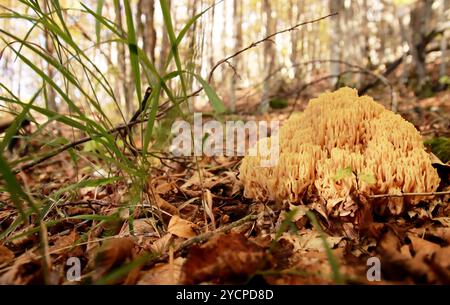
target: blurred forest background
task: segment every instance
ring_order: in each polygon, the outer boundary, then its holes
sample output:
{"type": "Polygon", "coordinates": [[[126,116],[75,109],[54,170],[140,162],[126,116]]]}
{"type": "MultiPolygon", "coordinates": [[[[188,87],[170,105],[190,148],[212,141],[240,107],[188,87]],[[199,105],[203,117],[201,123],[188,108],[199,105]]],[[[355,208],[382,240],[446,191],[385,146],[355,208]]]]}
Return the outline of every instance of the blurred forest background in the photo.
{"type": "MultiPolygon", "coordinates": [[[[426,228],[439,219],[446,227],[447,246],[441,253],[444,261],[448,263],[450,238],[448,199],[450,147],[450,0],[153,0],[0,0],[0,284],[65,283],[72,281],[66,276],[68,257],[79,257],[83,269],[81,283],[178,283],[185,252],[192,248],[194,263],[187,270],[187,283],[201,283],[210,276],[224,280],[236,271],[246,279],[256,274],[283,232],[292,225],[293,213],[285,214],[281,205],[245,199],[238,171],[242,158],[235,156],[178,157],[168,152],[173,122],[180,119],[192,119],[192,111],[201,111],[207,119],[242,121],[271,120],[283,121],[294,112],[305,108],[309,99],[323,92],[348,86],[370,96],[414,125],[432,148],[443,183],[440,195],[446,195],[446,202],[432,201],[429,210],[418,207],[419,220],[401,219],[394,225],[417,228],[415,241],[421,242],[426,228]],[[241,234],[225,237],[200,256],[193,245],[235,228],[241,234]],[[260,260],[252,267],[254,246],[246,238],[261,238],[260,260]],[[192,278],[193,270],[222,270],[226,271],[192,278]],[[211,268],[197,267],[195,262],[212,264],[211,268]],[[228,262],[232,265],[215,267],[214,263],[228,262]],[[268,231],[274,239],[264,240],[268,231]]],[[[328,252],[299,257],[309,262],[301,271],[325,270],[334,279],[310,277],[307,283],[344,283],[320,225],[312,213],[298,222],[315,250],[323,243],[328,252]]],[[[434,275],[437,266],[425,267],[421,260],[418,267],[394,253],[394,262],[405,261],[403,269],[411,271],[416,280],[403,283],[424,282],[426,272],[434,275]]],[[[366,283],[366,260],[343,261],[344,267],[357,270],[361,277],[356,283],[366,283]]],[[[422,250],[440,248],[434,237],[426,247],[418,242],[414,259],[422,260],[422,250]]],[[[381,253],[400,248],[391,234],[381,253]]],[[[291,254],[282,251],[278,255],[277,266],[284,266],[291,254]]],[[[447,265],[444,280],[426,279],[431,283],[450,283],[450,270],[447,265]]],[[[289,273],[281,274],[286,282],[267,279],[269,283],[306,283],[291,281],[289,273]]],[[[347,238],[333,236],[329,231],[332,246],[347,238]]],[[[364,239],[365,254],[374,245],[370,239],[364,239]]],[[[360,259],[362,242],[353,243],[360,259]]],[[[356,204],[349,195],[341,204],[356,204]]],[[[351,169],[344,172],[353,178],[351,169]]]]}
{"type": "MultiPolygon", "coordinates": [[[[209,72],[218,61],[271,34],[309,20],[313,20],[332,13],[339,14],[317,22],[311,23],[275,37],[219,66],[210,82],[231,111],[268,111],[270,102],[275,107],[282,107],[287,102],[307,94],[344,85],[355,87],[363,94],[381,84],[385,91],[407,88],[419,97],[427,97],[448,86],[449,36],[449,0],[421,0],[417,1],[399,0],[327,0],[323,1],[295,0],[274,1],[264,0],[228,0],[215,3],[207,0],[189,1],[168,1],[175,33],[179,33],[192,17],[209,8],[189,29],[178,48],[185,70],[207,78],[209,72]],[[394,81],[385,79],[395,74],[394,81]],[[395,81],[396,89],[390,88],[395,81]]],[[[2,0],[1,7],[2,13],[37,14],[26,2],[33,3],[55,23],[60,23],[59,18],[64,18],[64,30],[69,31],[78,48],[84,52],[83,62],[88,60],[108,81],[112,91],[87,76],[84,63],[69,60],[72,55],[61,40],[48,30],[32,29],[33,23],[23,18],[1,18],[1,71],[2,95],[8,89],[23,101],[30,99],[42,84],[29,66],[17,58],[13,48],[39,67],[80,106],[89,107],[89,101],[79,92],[80,88],[95,94],[103,109],[118,118],[120,110],[129,118],[139,105],[135,78],[128,47],[117,36],[128,32],[123,1],[22,1],[2,0]],[[64,75],[30,49],[16,42],[7,46],[14,38],[26,40],[62,64],[76,76],[79,87],[68,84],[64,75]],[[86,10],[95,11],[113,24],[117,32],[111,31],[86,10]]],[[[176,69],[176,63],[166,61],[171,46],[159,0],[129,1],[138,45],[161,75],[176,69]]],[[[50,85],[38,99],[53,111],[68,112],[68,106],[50,85]]],[[[189,73],[185,90],[192,92],[200,83],[189,73]]],[[[194,98],[196,107],[202,109],[208,101],[204,96],[194,98]]],[[[150,81],[145,78],[148,68],[141,69],[142,88],[150,81]]],[[[179,79],[173,79],[167,83],[173,88],[180,88],[179,79]]]]}

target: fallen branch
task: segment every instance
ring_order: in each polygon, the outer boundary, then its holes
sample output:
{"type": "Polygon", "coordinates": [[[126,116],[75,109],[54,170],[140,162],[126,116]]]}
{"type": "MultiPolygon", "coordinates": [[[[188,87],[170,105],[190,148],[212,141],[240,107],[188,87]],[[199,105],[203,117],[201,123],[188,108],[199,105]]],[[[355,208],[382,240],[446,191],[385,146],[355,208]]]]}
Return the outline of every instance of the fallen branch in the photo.
{"type": "MultiPolygon", "coordinates": [[[[220,233],[224,233],[247,222],[255,221],[259,216],[250,214],[236,221],[217,229],[218,230],[208,232],[191,238],[187,240],[182,243],[175,249],[174,253],[176,254],[195,244],[204,242],[208,240],[216,234],[220,233]]],[[[147,262],[146,266],[148,267],[152,266],[157,263],[166,261],[170,256],[167,254],[162,254],[153,258],[147,262]]]]}
{"type": "Polygon", "coordinates": [[[440,192],[425,192],[421,193],[421,192],[415,193],[411,193],[391,194],[383,194],[367,196],[372,199],[378,198],[395,197],[417,196],[434,196],[445,195],[450,194],[450,191],[442,191],[440,192]]]}

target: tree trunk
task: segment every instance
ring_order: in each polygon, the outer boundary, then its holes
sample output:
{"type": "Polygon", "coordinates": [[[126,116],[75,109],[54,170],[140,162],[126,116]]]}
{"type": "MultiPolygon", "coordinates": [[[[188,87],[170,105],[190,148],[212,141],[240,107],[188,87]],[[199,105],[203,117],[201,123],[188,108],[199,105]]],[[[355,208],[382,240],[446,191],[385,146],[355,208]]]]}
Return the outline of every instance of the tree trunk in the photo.
{"type": "MultiPolygon", "coordinates": [[[[233,0],[233,10],[234,32],[234,40],[235,44],[234,47],[234,51],[239,51],[242,47],[242,2],[239,0],[233,0]]],[[[236,110],[236,95],[238,76],[234,74],[231,79],[230,92],[230,110],[233,114],[236,110]]],[[[239,63],[239,56],[233,58],[232,63],[233,66],[236,70],[238,74],[240,70],[239,63]]]]}
{"type": "MultiPolygon", "coordinates": [[[[372,67],[370,52],[371,49],[369,40],[370,36],[369,20],[368,15],[369,9],[368,0],[363,0],[360,12],[361,18],[360,20],[362,32],[361,45],[361,51],[360,49],[361,56],[361,60],[363,64],[366,68],[371,69],[372,67]]],[[[359,76],[359,87],[366,82],[367,75],[361,73],[359,76]]]]}
{"type": "MultiPolygon", "coordinates": [[[[440,74],[439,72],[440,78],[447,76],[446,65],[447,61],[449,60],[448,58],[447,41],[449,41],[449,31],[444,31],[441,38],[440,45],[441,53],[440,74]]],[[[441,17],[441,22],[444,23],[447,21],[447,10],[449,10],[450,6],[450,0],[443,0],[443,9],[441,17]]],[[[440,87],[444,87],[444,83],[443,85],[440,87]]]]}
{"type": "MultiPolygon", "coordinates": [[[[126,62],[126,52],[124,44],[118,41],[117,46],[117,60],[119,67],[119,71],[122,88],[122,94],[119,96],[122,97],[122,103],[125,109],[126,115],[128,117],[132,115],[132,95],[133,90],[130,89],[128,85],[128,68],[126,62]]],[[[120,1],[114,1],[115,7],[115,21],[117,25],[120,32],[123,33],[122,11],[122,7],[120,1]]]]}
{"type": "MultiPolygon", "coordinates": [[[[290,60],[292,65],[296,65],[293,67],[294,75],[294,81],[296,81],[299,76],[300,67],[297,62],[298,60],[298,49],[299,35],[299,31],[303,31],[304,30],[301,29],[297,30],[291,31],[291,38],[290,36],[291,44],[291,51],[290,60]]],[[[300,15],[300,11],[301,1],[298,1],[290,0],[289,18],[292,24],[297,24],[299,23],[300,15]],[[294,7],[296,8],[296,14],[293,13],[294,7]]]]}
{"type": "MultiPolygon", "coordinates": [[[[342,33],[341,28],[341,16],[343,4],[343,0],[329,0],[329,7],[330,13],[338,13],[338,15],[334,16],[330,21],[331,26],[330,31],[330,59],[341,59],[341,48],[340,46],[342,33]]],[[[330,62],[330,75],[339,75],[340,71],[340,64],[336,62],[330,62]]],[[[338,77],[330,78],[331,86],[335,86],[338,80],[338,77]]]]}
{"type": "MultiPolygon", "coordinates": [[[[268,111],[269,107],[269,102],[271,86],[272,81],[270,75],[271,75],[275,65],[275,47],[273,41],[268,41],[264,43],[264,66],[266,70],[265,76],[265,80],[263,86],[263,90],[262,99],[259,106],[259,112],[264,113],[268,111]]],[[[262,4],[263,13],[265,17],[265,36],[267,36],[274,32],[276,27],[276,19],[272,18],[272,11],[271,2],[268,0],[263,0],[263,6],[262,4]]]]}
{"type": "MultiPolygon", "coordinates": [[[[138,6],[145,20],[143,24],[142,32],[143,50],[147,55],[153,64],[155,61],[155,54],[156,38],[157,40],[156,33],[154,23],[154,18],[155,4],[154,0],[139,0],[138,6]]],[[[140,14],[138,14],[138,18],[140,22],[140,14]]]]}
{"type": "Polygon", "coordinates": [[[424,0],[422,1],[417,1],[414,7],[411,11],[410,16],[410,24],[412,37],[411,38],[411,43],[410,47],[417,79],[417,90],[420,91],[427,82],[426,68],[425,57],[425,50],[421,48],[421,43],[428,32],[428,21],[430,17],[433,0],[424,0]]]}
{"type": "MultiPolygon", "coordinates": [[[[161,50],[159,55],[158,68],[159,72],[162,73],[166,71],[164,71],[164,67],[166,63],[167,57],[171,48],[166,29],[165,30],[165,26],[163,29],[161,46],[161,50]]],[[[167,3],[169,8],[169,12],[171,9],[171,0],[168,0],[167,3]]]]}
{"type": "Polygon", "coordinates": [[[210,43],[209,50],[210,50],[209,59],[210,68],[212,68],[213,67],[215,63],[214,54],[214,46],[213,42],[214,38],[214,29],[215,11],[215,7],[214,5],[211,9],[210,20],[211,27],[210,30],[209,45],[210,43]]]}
{"type": "MultiPolygon", "coordinates": [[[[398,17],[399,29],[401,34],[402,42],[402,46],[408,45],[409,43],[407,31],[404,25],[404,18],[407,12],[405,7],[400,7],[398,11],[398,17]]],[[[403,68],[401,78],[401,83],[406,84],[408,80],[408,61],[407,63],[408,56],[407,52],[403,51],[402,60],[403,68]]]]}

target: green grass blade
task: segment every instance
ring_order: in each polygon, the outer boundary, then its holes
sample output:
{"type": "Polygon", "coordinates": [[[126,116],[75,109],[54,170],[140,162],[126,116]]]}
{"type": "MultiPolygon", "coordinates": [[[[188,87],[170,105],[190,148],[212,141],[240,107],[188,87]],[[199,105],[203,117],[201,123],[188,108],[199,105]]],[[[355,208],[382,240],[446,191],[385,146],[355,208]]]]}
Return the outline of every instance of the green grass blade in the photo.
{"type": "Polygon", "coordinates": [[[207,95],[212,106],[217,113],[222,113],[226,112],[226,108],[221,100],[218,96],[217,94],[208,83],[208,82],[204,80],[200,75],[194,74],[196,78],[200,83],[205,91],[206,95],[207,95]]]}
{"type": "Polygon", "coordinates": [[[151,108],[149,118],[147,123],[147,127],[144,134],[143,154],[145,155],[147,152],[150,141],[154,127],[157,111],[158,109],[159,99],[161,88],[159,85],[157,88],[155,88],[153,99],[151,104],[151,108]]]}
{"type": "Polygon", "coordinates": [[[126,18],[128,43],[130,55],[130,59],[133,75],[134,77],[137,96],[139,102],[142,101],[141,83],[139,62],[138,55],[136,34],[133,20],[133,16],[130,4],[128,0],[124,0],[124,5],[126,18]]]}
{"type": "Polygon", "coordinates": [[[137,267],[145,265],[147,262],[152,260],[158,256],[158,254],[157,253],[149,252],[151,253],[146,253],[138,257],[130,262],[123,265],[113,270],[95,283],[97,285],[104,285],[112,282],[115,280],[125,276],[126,275],[131,271],[137,267]]]}
{"type": "Polygon", "coordinates": [[[110,177],[112,178],[107,178],[91,179],[83,180],[79,182],[62,188],[58,190],[54,193],[52,197],[56,198],[58,197],[65,192],[73,191],[73,190],[86,187],[95,187],[114,183],[115,182],[122,179],[122,177],[110,177]]]}
{"type": "Polygon", "coordinates": [[[160,4],[163,16],[164,22],[171,45],[171,50],[173,54],[178,72],[179,72],[182,90],[185,98],[187,95],[187,90],[185,81],[182,72],[183,71],[179,54],[178,50],[178,46],[173,26],[170,10],[168,5],[167,0],[160,0],[160,4]]]}
{"type": "Polygon", "coordinates": [[[91,214],[88,214],[84,215],[77,215],[69,217],[67,218],[72,219],[90,220],[101,221],[109,221],[117,218],[117,215],[101,215],[91,214]]]}
{"type": "Polygon", "coordinates": [[[37,207],[29,196],[22,188],[15,176],[12,172],[6,161],[0,153],[0,167],[1,179],[5,181],[5,187],[7,191],[11,196],[11,199],[14,203],[21,214],[24,221],[26,216],[25,209],[22,204],[22,200],[28,203],[32,209],[36,212],[38,211],[37,207]]]}
{"type": "Polygon", "coordinates": [[[345,282],[344,278],[340,272],[339,264],[338,261],[334,255],[327,241],[324,233],[313,212],[307,210],[306,214],[308,218],[309,218],[315,229],[319,232],[327,257],[329,263],[331,268],[332,272],[333,279],[336,284],[345,284],[345,282]]]}
{"type": "MultiPolygon", "coordinates": [[[[10,238],[7,239],[6,242],[10,242],[13,240],[28,236],[32,234],[39,233],[41,228],[39,227],[41,226],[35,226],[37,227],[30,228],[30,229],[10,237],[10,238]]],[[[49,228],[58,224],[62,222],[62,220],[49,220],[51,221],[47,221],[44,223],[47,228],[49,228]]],[[[13,222],[14,228],[15,229],[10,231],[10,232],[14,231],[20,224],[20,222],[16,223],[18,224],[14,223],[13,222]]]]}
{"type": "MultiPolygon", "coordinates": [[[[185,36],[192,25],[204,14],[212,8],[225,0],[221,0],[207,8],[190,19],[187,22],[181,30],[176,38],[175,43],[176,46],[178,47],[182,40],[185,36]]],[[[173,56],[173,54],[172,49],[171,49],[168,55],[168,57],[166,61],[166,69],[173,56]]]]}
{"type": "MultiPolygon", "coordinates": [[[[100,19],[96,19],[95,27],[96,33],[96,38],[97,44],[100,42],[101,26],[102,23],[98,20],[100,19]]],[[[103,6],[104,4],[104,0],[98,0],[97,3],[96,14],[100,16],[102,15],[103,6]]]]}
{"type": "Polygon", "coordinates": [[[95,12],[85,5],[86,4],[80,3],[80,5],[84,8],[86,13],[88,13],[93,16],[96,20],[96,22],[98,22],[105,26],[113,33],[119,37],[123,38],[121,34],[117,29],[117,25],[112,21],[95,12]]]}
{"type": "Polygon", "coordinates": [[[20,114],[16,117],[14,121],[8,128],[5,133],[3,140],[0,144],[0,152],[3,152],[10,142],[13,137],[17,134],[23,121],[25,120],[28,113],[37,96],[37,93],[30,101],[30,102],[23,107],[23,109],[20,114]]]}

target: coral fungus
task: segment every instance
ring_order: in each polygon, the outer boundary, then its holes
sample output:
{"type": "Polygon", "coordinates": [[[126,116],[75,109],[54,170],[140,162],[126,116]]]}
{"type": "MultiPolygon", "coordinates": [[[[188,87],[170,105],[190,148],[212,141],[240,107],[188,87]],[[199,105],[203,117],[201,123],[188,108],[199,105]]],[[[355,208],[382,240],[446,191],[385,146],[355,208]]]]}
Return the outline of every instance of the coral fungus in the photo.
{"type": "MultiPolygon", "coordinates": [[[[246,156],[243,160],[240,169],[240,178],[244,184],[244,195],[249,198],[280,201],[286,200],[295,204],[312,195],[317,195],[328,201],[346,197],[355,190],[361,195],[387,194],[397,194],[403,192],[433,192],[438,187],[440,180],[424,148],[421,137],[413,125],[405,120],[399,115],[387,110],[368,96],[359,97],[356,90],[349,88],[342,88],[334,92],[321,94],[318,98],[312,99],[305,110],[290,117],[279,130],[280,155],[277,164],[272,167],[260,167],[261,156],[246,156]]],[[[421,196],[391,199],[390,203],[404,203],[415,204],[427,197],[421,196]]]]}

